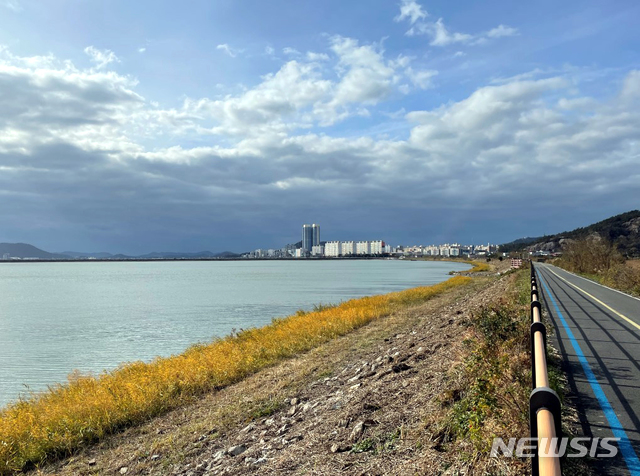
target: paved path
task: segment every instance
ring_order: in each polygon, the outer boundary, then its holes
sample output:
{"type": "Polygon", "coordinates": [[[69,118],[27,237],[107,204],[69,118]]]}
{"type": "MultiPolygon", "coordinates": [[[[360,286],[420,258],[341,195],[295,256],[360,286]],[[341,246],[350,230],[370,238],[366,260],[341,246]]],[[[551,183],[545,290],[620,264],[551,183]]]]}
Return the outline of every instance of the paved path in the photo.
{"type": "Polygon", "coordinates": [[[550,315],[555,332],[552,341],[561,353],[572,393],[577,396],[579,416],[584,435],[592,437],[620,437],[618,457],[612,459],[596,459],[597,474],[623,474],[640,475],[640,358],[640,300],[607,288],[551,265],[536,263],[535,268],[537,272],[545,306],[550,315]]]}

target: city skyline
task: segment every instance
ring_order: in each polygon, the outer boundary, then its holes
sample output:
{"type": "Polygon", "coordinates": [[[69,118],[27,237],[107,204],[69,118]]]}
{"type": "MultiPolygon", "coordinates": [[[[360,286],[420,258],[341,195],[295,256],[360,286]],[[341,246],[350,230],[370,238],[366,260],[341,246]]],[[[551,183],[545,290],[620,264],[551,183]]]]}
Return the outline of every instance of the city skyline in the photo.
{"type": "Polygon", "coordinates": [[[342,257],[399,254],[411,254],[425,256],[436,256],[453,257],[475,255],[478,251],[482,254],[489,254],[498,250],[498,246],[490,243],[478,245],[471,244],[463,245],[457,242],[426,245],[412,245],[400,244],[395,247],[381,239],[369,240],[330,240],[320,241],[320,224],[302,224],[302,240],[297,243],[290,243],[284,246],[275,248],[257,248],[249,252],[242,253],[242,257],[253,258],[301,258],[342,257]]]}

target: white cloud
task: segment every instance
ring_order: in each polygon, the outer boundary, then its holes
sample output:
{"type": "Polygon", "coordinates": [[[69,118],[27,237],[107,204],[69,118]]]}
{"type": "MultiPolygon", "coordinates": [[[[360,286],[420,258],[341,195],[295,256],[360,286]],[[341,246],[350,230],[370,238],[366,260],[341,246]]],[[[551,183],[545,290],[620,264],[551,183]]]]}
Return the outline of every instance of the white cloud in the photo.
{"type": "Polygon", "coordinates": [[[318,53],[309,51],[306,56],[307,60],[315,62],[323,61],[327,61],[329,60],[329,56],[327,54],[323,53],[318,53]]]}
{"type": "Polygon", "coordinates": [[[597,106],[597,102],[593,98],[585,97],[580,97],[578,98],[560,98],[558,101],[557,106],[559,109],[571,111],[571,110],[575,110],[592,109],[597,106]]]}
{"type": "MultiPolygon", "coordinates": [[[[328,80],[327,84],[326,95],[315,103],[312,109],[304,115],[305,120],[309,120],[323,126],[330,125],[354,115],[363,116],[369,116],[370,112],[367,107],[375,105],[389,97],[395,88],[400,88],[399,82],[403,76],[402,66],[408,64],[409,58],[400,57],[396,60],[387,60],[384,56],[384,52],[378,44],[366,44],[362,45],[355,39],[338,36],[330,38],[331,49],[337,58],[337,62],[334,68],[338,76],[338,81],[328,80]]],[[[326,55],[308,54],[307,59],[310,65],[318,64],[315,60],[326,60],[330,58],[326,55]]]]}
{"type": "Polygon", "coordinates": [[[502,24],[484,33],[475,35],[457,32],[450,32],[441,17],[435,22],[419,22],[412,26],[406,33],[409,36],[426,35],[431,37],[430,45],[443,47],[455,44],[468,44],[479,45],[487,43],[491,39],[514,36],[518,34],[518,29],[502,25],[502,24]]]}
{"type": "Polygon", "coordinates": [[[343,106],[353,102],[371,104],[375,104],[390,94],[394,80],[395,70],[384,58],[383,52],[372,45],[359,45],[358,40],[337,36],[332,38],[332,44],[331,48],[338,57],[338,69],[341,74],[341,78],[336,88],[336,93],[331,104],[335,106],[343,106]]]}
{"type": "Polygon", "coordinates": [[[327,97],[332,87],[331,81],[322,79],[315,66],[289,61],[277,73],[266,75],[260,84],[241,95],[214,101],[207,99],[186,101],[185,108],[195,114],[214,119],[219,123],[210,131],[217,134],[241,134],[259,133],[265,129],[273,130],[285,130],[287,127],[284,121],[289,119],[294,126],[303,120],[296,114],[301,110],[312,106],[317,102],[327,97]]]}
{"type": "Polygon", "coordinates": [[[142,53],[146,52],[146,47],[142,47],[137,50],[139,51],[137,52],[142,53]]]}
{"type": "Polygon", "coordinates": [[[410,56],[402,55],[401,53],[396,59],[389,62],[390,65],[394,68],[404,68],[408,66],[415,58],[410,56]]]}
{"type": "Polygon", "coordinates": [[[487,43],[489,39],[494,39],[504,37],[514,36],[518,34],[518,29],[501,24],[485,33],[475,35],[458,32],[450,32],[444,23],[443,19],[439,18],[436,22],[431,22],[424,20],[428,17],[428,13],[414,0],[402,0],[400,7],[400,14],[393,19],[398,22],[408,20],[411,27],[404,33],[408,36],[426,35],[431,37],[430,45],[443,47],[454,44],[471,44],[478,45],[487,43]]]}
{"type": "Polygon", "coordinates": [[[501,77],[492,79],[491,82],[493,84],[502,84],[522,81],[525,80],[530,80],[538,78],[545,76],[555,75],[559,74],[557,70],[552,70],[546,71],[539,68],[535,68],[534,70],[529,71],[508,77],[501,77]]]}
{"type": "Polygon", "coordinates": [[[419,20],[425,19],[428,15],[427,11],[422,9],[424,8],[414,0],[402,0],[400,4],[400,13],[394,19],[397,23],[409,18],[410,24],[414,24],[419,20]]]}
{"type": "Polygon", "coordinates": [[[84,52],[89,56],[91,61],[95,64],[98,69],[104,68],[106,66],[111,63],[119,63],[120,61],[118,57],[110,50],[99,50],[93,46],[89,46],[84,49],[84,52]]]}
{"type": "Polygon", "coordinates": [[[438,72],[434,70],[430,70],[416,71],[410,67],[405,70],[405,73],[413,85],[421,89],[427,89],[432,87],[432,78],[436,76],[438,72]]]}
{"type": "MultiPolygon", "coordinates": [[[[138,82],[132,79],[101,68],[103,64],[108,64],[109,55],[101,52],[107,59],[97,56],[98,69],[79,70],[70,61],[62,61],[50,55],[46,57],[16,57],[6,50],[0,50],[0,87],[7,95],[3,105],[4,116],[0,121],[0,135],[9,130],[27,132],[34,138],[28,148],[15,144],[24,151],[50,141],[65,140],[94,149],[113,147],[113,134],[124,122],[135,121],[134,116],[142,113],[141,107],[145,100],[133,91],[138,82]]],[[[126,142],[123,137],[122,144],[126,142]]]]}
{"type": "Polygon", "coordinates": [[[283,54],[284,54],[288,56],[300,56],[301,54],[299,51],[294,48],[289,47],[285,47],[284,49],[283,47],[283,54]]]}
{"type": "Polygon", "coordinates": [[[632,71],[625,77],[620,95],[623,100],[630,101],[637,101],[640,97],[640,71],[636,70],[632,71]]]}
{"type": "Polygon", "coordinates": [[[269,56],[270,56],[274,55],[275,51],[275,49],[274,48],[270,46],[266,46],[265,49],[265,54],[269,56]]]}
{"type": "Polygon", "coordinates": [[[229,56],[233,58],[238,57],[236,56],[244,50],[235,49],[229,46],[228,44],[224,43],[225,44],[220,44],[216,46],[216,49],[222,51],[229,56]]]}
{"type": "Polygon", "coordinates": [[[430,43],[431,45],[440,46],[445,46],[454,43],[467,43],[473,39],[472,35],[456,32],[450,33],[444,24],[442,18],[441,18],[431,26],[431,31],[432,39],[430,43]]]}
{"type": "Polygon", "coordinates": [[[518,34],[518,29],[514,28],[500,24],[499,26],[494,28],[490,30],[486,33],[486,37],[491,38],[496,38],[514,36],[518,34]]]}
{"type": "Polygon", "coordinates": [[[466,44],[479,39],[470,34],[457,32],[450,32],[448,28],[446,27],[442,18],[440,18],[435,22],[419,22],[412,26],[406,33],[407,36],[411,36],[426,35],[431,37],[430,45],[442,47],[457,43],[466,44]]]}
{"type": "MultiPolygon", "coordinates": [[[[389,97],[395,88],[402,92],[408,85],[398,85],[403,76],[418,88],[430,87],[429,80],[436,72],[406,69],[412,58],[401,56],[394,60],[387,60],[382,49],[376,44],[362,45],[355,39],[336,36],[330,39],[330,48],[337,58],[334,69],[338,76],[337,80],[324,78],[325,74],[332,74],[327,66],[321,68],[319,63],[330,60],[329,54],[308,52],[304,58],[287,62],[278,72],[264,76],[261,83],[246,90],[243,94],[216,100],[207,99],[189,100],[185,103],[185,111],[214,120],[216,124],[207,129],[211,134],[258,135],[267,131],[282,133],[296,129],[330,125],[352,116],[365,116],[371,113],[366,109],[389,97]]],[[[285,53],[299,55],[298,50],[285,49],[285,53]]]]}

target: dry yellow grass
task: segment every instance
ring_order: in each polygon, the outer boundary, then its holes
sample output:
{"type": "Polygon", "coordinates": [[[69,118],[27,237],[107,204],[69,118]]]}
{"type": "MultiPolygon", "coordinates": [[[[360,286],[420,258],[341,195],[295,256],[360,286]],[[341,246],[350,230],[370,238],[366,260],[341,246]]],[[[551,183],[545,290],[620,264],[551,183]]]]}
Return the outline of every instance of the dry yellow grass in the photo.
{"type": "Polygon", "coordinates": [[[640,271],[640,259],[631,259],[626,261],[626,265],[632,269],[638,271],[640,271]]]}
{"type": "Polygon", "coordinates": [[[476,261],[465,261],[466,263],[473,264],[474,266],[469,272],[475,273],[478,272],[483,272],[490,271],[491,267],[489,264],[476,261]]]}
{"type": "Polygon", "coordinates": [[[257,371],[283,359],[305,351],[403,307],[422,302],[447,290],[467,283],[472,279],[465,277],[455,277],[443,283],[384,295],[351,300],[337,306],[274,320],[272,324],[261,328],[250,329],[205,345],[196,345],[179,355],[166,358],[159,358],[150,363],[134,362],[98,376],[72,375],[67,383],[24,401],[17,402],[0,411],[0,474],[10,474],[41,463],[49,459],[71,454],[79,447],[120,429],[146,420],[185,403],[203,393],[232,384],[257,371]]]}

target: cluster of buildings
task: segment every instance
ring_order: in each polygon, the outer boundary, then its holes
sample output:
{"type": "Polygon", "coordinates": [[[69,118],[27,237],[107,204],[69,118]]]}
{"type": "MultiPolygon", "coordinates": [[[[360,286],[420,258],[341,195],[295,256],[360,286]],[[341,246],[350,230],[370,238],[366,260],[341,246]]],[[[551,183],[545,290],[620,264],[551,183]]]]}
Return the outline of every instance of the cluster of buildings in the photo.
{"type": "Polygon", "coordinates": [[[318,258],[325,257],[329,258],[363,256],[377,256],[414,257],[430,256],[437,257],[455,257],[486,256],[497,252],[498,246],[493,244],[471,245],[462,245],[457,243],[425,246],[421,245],[392,247],[382,240],[364,241],[321,241],[319,224],[303,224],[302,229],[302,240],[295,244],[290,244],[278,249],[258,249],[242,256],[246,258],[305,258],[309,257],[318,258]]]}
{"type": "Polygon", "coordinates": [[[337,257],[344,256],[377,256],[390,253],[390,248],[383,240],[376,240],[372,241],[333,241],[327,242],[323,245],[318,246],[313,248],[311,255],[314,256],[337,257]]]}
{"type": "Polygon", "coordinates": [[[383,255],[391,253],[391,249],[383,240],[363,241],[332,241],[322,242],[320,236],[320,226],[317,224],[304,224],[302,228],[302,239],[299,243],[286,245],[285,247],[278,249],[259,249],[243,255],[243,257],[250,258],[301,258],[312,257],[317,258],[328,257],[377,256],[383,255]]]}
{"type": "Polygon", "coordinates": [[[462,245],[457,243],[451,244],[447,244],[423,246],[423,245],[415,246],[399,246],[394,249],[394,254],[406,255],[419,257],[422,256],[458,257],[462,256],[466,257],[471,256],[486,256],[497,252],[499,246],[494,244],[468,245],[462,245]]]}

